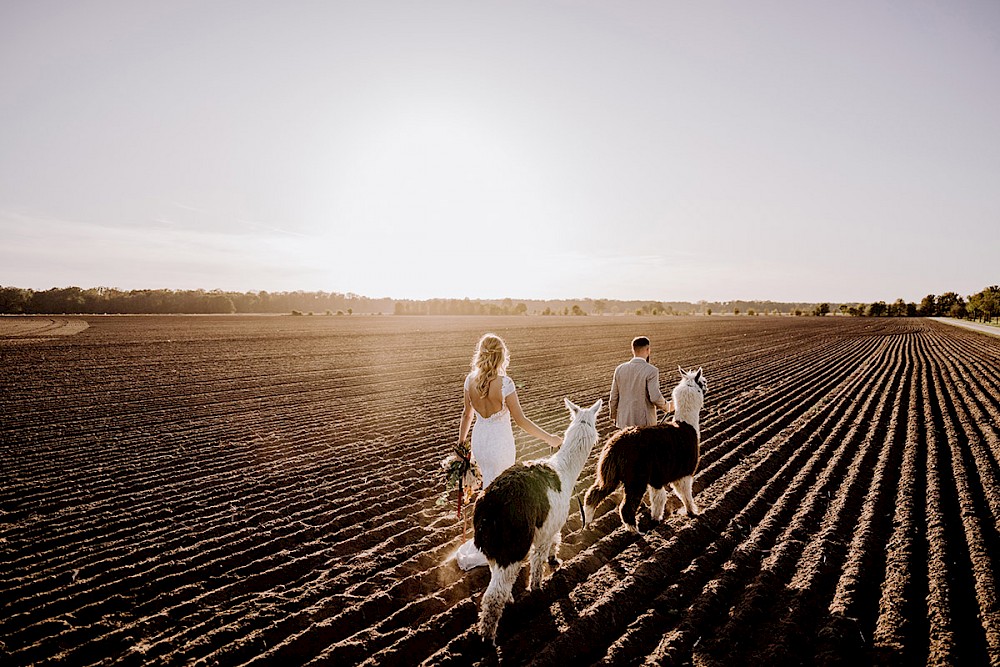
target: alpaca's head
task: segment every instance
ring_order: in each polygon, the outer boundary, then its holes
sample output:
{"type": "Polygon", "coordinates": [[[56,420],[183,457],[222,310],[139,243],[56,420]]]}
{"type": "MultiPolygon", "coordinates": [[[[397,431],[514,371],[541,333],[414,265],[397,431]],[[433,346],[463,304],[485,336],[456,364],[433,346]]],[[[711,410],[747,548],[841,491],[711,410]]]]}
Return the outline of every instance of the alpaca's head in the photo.
{"type": "Polygon", "coordinates": [[[565,403],[571,415],[571,422],[564,435],[563,448],[570,446],[577,447],[586,450],[588,454],[598,439],[596,424],[597,416],[603,404],[603,400],[599,399],[589,408],[585,409],[581,408],[566,398],[565,403]]]}
{"type": "Polygon", "coordinates": [[[707,393],[707,381],[703,374],[702,368],[697,369],[697,371],[685,371],[682,367],[678,366],[678,370],[681,377],[681,380],[677,386],[689,386],[701,391],[702,394],[707,393]]]}
{"type": "Polygon", "coordinates": [[[697,371],[686,371],[679,366],[678,368],[681,379],[672,392],[672,399],[674,403],[677,418],[684,421],[690,421],[684,417],[692,413],[697,415],[704,403],[704,397],[707,392],[707,382],[700,367],[697,371]]]}

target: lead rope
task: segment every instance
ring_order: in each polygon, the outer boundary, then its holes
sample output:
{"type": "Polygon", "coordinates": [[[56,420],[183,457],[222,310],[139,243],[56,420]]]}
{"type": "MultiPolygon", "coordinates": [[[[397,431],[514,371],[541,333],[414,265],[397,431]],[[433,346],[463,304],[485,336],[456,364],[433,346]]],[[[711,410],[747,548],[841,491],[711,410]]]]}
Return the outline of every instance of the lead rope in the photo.
{"type": "Polygon", "coordinates": [[[663,417],[659,419],[657,423],[660,424],[664,423],[669,415],[669,413],[665,411],[663,417]]]}

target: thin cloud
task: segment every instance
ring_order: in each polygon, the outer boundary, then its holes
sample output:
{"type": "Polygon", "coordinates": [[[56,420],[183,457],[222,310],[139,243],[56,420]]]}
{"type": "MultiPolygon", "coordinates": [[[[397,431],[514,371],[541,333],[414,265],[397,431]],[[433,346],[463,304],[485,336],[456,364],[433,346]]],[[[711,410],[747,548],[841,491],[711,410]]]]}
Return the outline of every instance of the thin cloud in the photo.
{"type": "Polygon", "coordinates": [[[248,225],[253,229],[258,229],[276,233],[279,234],[303,238],[312,238],[311,235],[266,224],[237,218],[237,222],[248,225]]]}
{"type": "Polygon", "coordinates": [[[170,204],[182,210],[200,213],[205,213],[208,211],[206,209],[185,204],[175,201],[170,201],[170,204]]]}
{"type": "Polygon", "coordinates": [[[178,288],[219,287],[227,289],[294,289],[320,284],[326,262],[303,237],[259,230],[251,234],[233,234],[171,226],[172,221],[163,219],[160,226],[111,226],[0,210],[0,230],[6,241],[0,249],[0,264],[3,268],[2,283],[43,289],[60,284],[113,285],[123,287],[147,287],[154,284],[178,288]]]}

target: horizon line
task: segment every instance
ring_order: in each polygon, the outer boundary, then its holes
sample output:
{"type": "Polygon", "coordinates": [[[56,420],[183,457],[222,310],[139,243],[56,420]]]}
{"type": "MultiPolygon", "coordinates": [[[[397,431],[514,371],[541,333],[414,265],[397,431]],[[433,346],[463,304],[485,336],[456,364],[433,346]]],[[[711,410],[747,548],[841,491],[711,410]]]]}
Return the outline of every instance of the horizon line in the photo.
{"type": "MultiPolygon", "coordinates": [[[[713,303],[724,304],[736,302],[747,302],[789,304],[851,304],[872,303],[865,300],[835,300],[828,299],[812,300],[778,299],[772,298],[682,299],[649,298],[637,297],[624,298],[616,297],[564,297],[560,296],[548,297],[474,297],[470,296],[456,297],[441,296],[421,297],[373,296],[350,291],[337,291],[322,289],[271,290],[263,289],[251,289],[245,290],[213,288],[140,287],[136,288],[125,288],[103,285],[84,287],[78,285],[56,286],[45,288],[24,287],[0,284],[0,289],[23,289],[39,292],[70,289],[91,290],[111,290],[125,292],[148,291],[198,292],[217,292],[237,294],[258,294],[263,293],[276,294],[314,293],[337,294],[375,301],[385,300],[411,302],[441,300],[464,301],[500,301],[509,300],[513,302],[583,301],[681,303],[694,305],[713,303]]],[[[903,299],[907,303],[918,303],[919,299],[911,301],[903,299]]],[[[939,296],[953,290],[933,294],[939,296]]],[[[953,292],[960,296],[969,297],[958,292],[953,292]]],[[[884,298],[877,301],[890,302],[884,298]]]]}

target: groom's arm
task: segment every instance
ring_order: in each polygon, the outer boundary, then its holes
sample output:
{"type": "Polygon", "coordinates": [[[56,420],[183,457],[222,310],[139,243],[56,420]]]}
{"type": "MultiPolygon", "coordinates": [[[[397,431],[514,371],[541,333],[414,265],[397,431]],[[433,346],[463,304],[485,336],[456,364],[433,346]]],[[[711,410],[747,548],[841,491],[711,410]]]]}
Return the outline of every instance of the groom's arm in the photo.
{"type": "Polygon", "coordinates": [[[667,412],[669,407],[668,403],[662,395],[659,385],[659,372],[654,368],[649,376],[647,380],[647,392],[648,400],[654,405],[665,412],[667,412]]]}

